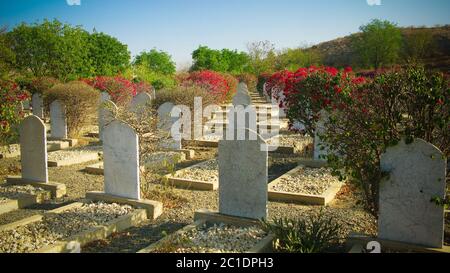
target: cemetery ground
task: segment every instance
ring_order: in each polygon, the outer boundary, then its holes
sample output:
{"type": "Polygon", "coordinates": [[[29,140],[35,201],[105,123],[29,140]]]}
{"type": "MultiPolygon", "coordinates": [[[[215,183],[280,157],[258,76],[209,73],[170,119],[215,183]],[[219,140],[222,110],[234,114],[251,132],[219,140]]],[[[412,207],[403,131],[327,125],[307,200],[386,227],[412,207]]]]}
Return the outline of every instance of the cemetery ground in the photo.
{"type": "MultiPolygon", "coordinates": [[[[156,220],[148,220],[122,232],[113,234],[105,240],[92,242],[82,249],[83,252],[136,252],[158,241],[167,234],[171,234],[192,223],[195,211],[206,208],[217,209],[218,203],[218,191],[198,191],[160,186],[160,177],[168,173],[167,168],[161,168],[155,177],[142,177],[144,185],[151,185],[143,191],[144,198],[163,202],[165,212],[156,220]]],[[[341,189],[334,201],[326,207],[273,202],[269,202],[269,217],[284,217],[291,218],[306,217],[319,214],[323,210],[326,215],[335,217],[344,227],[340,235],[343,243],[348,234],[353,231],[376,236],[376,223],[374,217],[365,211],[362,205],[362,196],[350,185],[346,185],[341,189]]],[[[49,168],[49,174],[50,180],[65,184],[67,188],[67,195],[57,200],[0,215],[0,225],[14,222],[35,215],[39,215],[45,212],[83,199],[86,193],[92,191],[101,191],[103,187],[103,176],[87,174],[83,169],[96,161],[77,165],[49,168]]],[[[299,159],[299,155],[270,154],[269,163],[269,182],[286,173],[297,166],[299,159]]],[[[196,159],[182,162],[176,165],[176,169],[182,169],[217,157],[217,148],[188,147],[195,149],[196,159]]],[[[20,174],[20,165],[19,158],[0,159],[0,180],[4,181],[6,176],[20,174]]],[[[345,245],[337,245],[333,251],[345,251],[345,245]]]]}

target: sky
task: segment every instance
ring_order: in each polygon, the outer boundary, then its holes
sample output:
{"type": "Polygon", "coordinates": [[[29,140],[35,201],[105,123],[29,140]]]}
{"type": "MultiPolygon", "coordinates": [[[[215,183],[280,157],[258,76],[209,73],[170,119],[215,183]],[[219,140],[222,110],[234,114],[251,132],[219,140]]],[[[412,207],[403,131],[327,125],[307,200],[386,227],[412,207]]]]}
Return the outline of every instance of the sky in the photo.
{"type": "Polygon", "coordinates": [[[156,48],[167,52],[172,55],[179,68],[186,66],[191,62],[191,54],[200,44],[216,49],[228,48],[245,51],[249,42],[270,40],[278,49],[316,44],[357,32],[360,26],[376,18],[392,21],[401,26],[433,26],[437,24],[450,24],[450,0],[445,0],[0,0],[0,25],[12,28],[21,22],[32,23],[55,18],[65,23],[82,26],[90,32],[95,28],[98,32],[104,32],[117,38],[128,46],[133,56],[145,50],[156,48]]]}

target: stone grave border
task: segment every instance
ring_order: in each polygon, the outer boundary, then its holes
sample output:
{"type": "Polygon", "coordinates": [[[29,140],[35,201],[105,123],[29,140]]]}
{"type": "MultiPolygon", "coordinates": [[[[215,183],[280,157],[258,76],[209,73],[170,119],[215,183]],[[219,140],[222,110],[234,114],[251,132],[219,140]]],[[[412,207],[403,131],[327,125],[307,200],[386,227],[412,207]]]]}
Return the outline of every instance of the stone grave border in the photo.
{"type": "Polygon", "coordinates": [[[187,170],[192,169],[210,160],[207,160],[183,169],[179,170],[174,173],[163,176],[163,180],[167,179],[168,183],[174,187],[184,189],[191,190],[210,191],[214,191],[218,190],[219,185],[218,181],[211,182],[191,179],[185,179],[176,177],[177,175],[181,175],[187,170]]]}
{"type": "MultiPolygon", "coordinates": [[[[99,160],[101,158],[100,157],[99,153],[91,152],[93,153],[87,153],[77,157],[77,158],[66,159],[64,160],[52,161],[48,160],[47,165],[48,163],[48,167],[58,167],[75,165],[82,164],[87,162],[99,160]]],[[[70,151],[71,150],[67,151],[70,152],[70,151]]]]}
{"type": "Polygon", "coordinates": [[[37,187],[39,187],[50,192],[51,192],[51,197],[54,198],[60,198],[66,195],[66,185],[61,183],[51,182],[39,182],[26,179],[23,178],[18,176],[10,176],[6,178],[6,184],[9,185],[29,185],[37,187]]]}
{"type": "Polygon", "coordinates": [[[273,190],[274,186],[281,182],[281,179],[298,171],[302,167],[315,168],[326,167],[328,163],[319,161],[313,162],[310,160],[301,160],[298,167],[297,167],[278,178],[269,183],[268,188],[268,195],[269,201],[301,204],[310,205],[314,205],[325,206],[333,200],[344,184],[343,182],[337,182],[333,184],[321,195],[317,195],[297,193],[278,191],[273,190]]]}
{"type": "Polygon", "coordinates": [[[154,220],[161,216],[163,212],[163,205],[161,202],[143,199],[139,200],[135,200],[116,196],[111,195],[101,192],[93,191],[95,192],[86,192],[86,199],[91,201],[100,202],[115,203],[123,205],[129,205],[136,208],[144,209],[146,213],[146,219],[154,220]]]}
{"type": "Polygon", "coordinates": [[[20,194],[20,197],[16,199],[9,199],[4,202],[0,203],[0,215],[3,214],[13,211],[25,208],[36,204],[40,204],[50,199],[51,199],[51,192],[47,191],[48,192],[42,192],[38,194],[25,194],[27,193],[20,194]]]}
{"type": "Polygon", "coordinates": [[[56,141],[67,142],[69,143],[69,147],[75,147],[78,143],[78,139],[64,138],[59,138],[47,137],[47,141],[56,141]]]}
{"type": "MultiPolygon", "coordinates": [[[[144,221],[148,218],[144,209],[138,209],[131,213],[110,221],[102,225],[91,228],[63,240],[59,241],[52,245],[43,247],[43,248],[33,251],[33,253],[66,253],[71,251],[66,247],[72,243],[79,243],[81,247],[91,242],[98,240],[105,239],[113,233],[123,231],[144,221]]],[[[70,204],[63,207],[46,212],[42,215],[37,215],[15,222],[1,226],[0,227],[0,231],[5,231],[14,229],[18,227],[23,226],[41,221],[44,217],[45,214],[58,214],[71,209],[79,207],[88,202],[85,201],[70,204]]]]}
{"type": "Polygon", "coordinates": [[[387,240],[371,237],[367,235],[355,233],[351,233],[348,237],[346,241],[346,245],[349,253],[361,253],[361,249],[365,249],[365,246],[370,242],[377,242],[381,244],[382,248],[386,248],[390,250],[398,251],[404,253],[414,252],[415,253],[450,253],[450,246],[443,246],[443,248],[433,248],[417,245],[387,240]]]}
{"type": "MultiPolygon", "coordinates": [[[[248,219],[227,216],[212,212],[202,210],[195,213],[195,217],[194,223],[183,228],[168,236],[163,238],[156,242],[152,244],[148,247],[137,252],[140,253],[150,253],[155,250],[159,248],[164,243],[185,233],[202,226],[205,224],[218,224],[222,223],[236,226],[240,227],[259,226],[260,224],[256,221],[248,219]]],[[[274,235],[269,235],[264,238],[251,249],[245,252],[249,254],[254,253],[269,253],[273,252],[273,247],[274,235]]]]}

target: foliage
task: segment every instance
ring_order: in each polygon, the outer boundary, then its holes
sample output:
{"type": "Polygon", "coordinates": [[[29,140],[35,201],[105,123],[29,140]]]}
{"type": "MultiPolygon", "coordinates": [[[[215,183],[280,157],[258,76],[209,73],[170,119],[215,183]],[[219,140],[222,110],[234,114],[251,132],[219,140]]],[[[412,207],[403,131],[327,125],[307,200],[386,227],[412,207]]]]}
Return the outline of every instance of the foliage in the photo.
{"type": "Polygon", "coordinates": [[[287,49],[281,52],[277,57],[276,70],[284,70],[295,71],[303,67],[309,67],[315,65],[320,65],[321,59],[319,52],[315,49],[311,49],[307,50],[302,48],[296,48],[294,49],[287,49]]]}
{"type": "Polygon", "coordinates": [[[234,85],[238,86],[233,78],[228,75],[224,75],[213,71],[199,71],[190,73],[188,77],[182,80],[182,85],[189,86],[197,86],[202,88],[208,90],[210,94],[216,97],[218,103],[222,102],[231,97],[236,90],[234,85]]]}
{"type": "Polygon", "coordinates": [[[21,111],[20,103],[30,98],[28,93],[20,89],[16,83],[9,81],[0,81],[0,145],[5,145],[13,143],[18,139],[18,126],[25,114],[21,111]]]}
{"type": "Polygon", "coordinates": [[[94,88],[107,93],[111,96],[111,100],[118,105],[124,105],[128,104],[131,100],[137,93],[137,89],[136,84],[124,78],[119,76],[115,77],[107,77],[102,76],[92,79],[84,79],[83,81],[94,88]]]}
{"type": "Polygon", "coordinates": [[[156,109],[166,102],[170,102],[176,105],[184,105],[189,107],[192,113],[194,113],[194,100],[197,96],[202,98],[203,107],[218,103],[218,97],[210,92],[210,90],[198,86],[192,85],[181,85],[174,88],[162,90],[159,93],[153,104],[156,109]]]}
{"type": "Polygon", "coordinates": [[[264,86],[267,82],[271,76],[271,74],[267,73],[263,73],[258,76],[257,83],[257,87],[256,87],[259,94],[264,95],[264,86]]]}
{"type": "Polygon", "coordinates": [[[6,35],[6,28],[0,28],[0,80],[5,80],[8,75],[9,70],[11,69],[15,61],[15,56],[13,51],[11,50],[9,42],[6,35]]]}
{"type": "Polygon", "coordinates": [[[27,90],[33,94],[37,93],[39,94],[43,94],[54,86],[61,83],[57,79],[50,77],[41,77],[33,79],[30,83],[25,83],[25,88],[27,88],[27,90]]]}
{"type": "Polygon", "coordinates": [[[144,63],[142,64],[136,65],[132,68],[135,76],[135,81],[142,82],[147,82],[151,84],[156,90],[167,88],[171,88],[175,87],[177,83],[173,75],[167,75],[150,70],[149,66],[144,63]]]}
{"type": "Polygon", "coordinates": [[[56,20],[52,21],[44,20],[41,24],[37,23],[28,25],[24,23],[18,26],[8,33],[8,38],[11,42],[11,47],[16,56],[16,68],[24,72],[31,71],[34,76],[38,77],[49,76],[65,81],[91,77],[100,74],[110,75],[122,71],[128,66],[130,57],[127,46],[122,44],[114,38],[102,33],[96,33],[90,34],[79,26],[73,26],[62,23],[56,20]]]}
{"type": "Polygon", "coordinates": [[[402,38],[400,29],[395,24],[388,21],[383,21],[375,19],[368,24],[361,26],[360,29],[362,33],[354,37],[353,46],[358,53],[360,60],[360,64],[365,67],[372,67],[376,69],[395,63],[399,56],[402,42],[402,38]]]}
{"type": "Polygon", "coordinates": [[[129,67],[130,61],[130,53],[128,49],[127,45],[123,44],[115,38],[103,33],[95,32],[89,36],[89,42],[90,46],[89,57],[92,63],[93,75],[112,76],[122,73],[129,67]]]}
{"type": "Polygon", "coordinates": [[[277,241],[276,247],[278,252],[297,253],[321,253],[327,250],[340,239],[339,236],[341,226],[335,222],[334,218],[326,218],[322,212],[317,216],[310,215],[308,218],[292,219],[280,218],[274,219],[272,223],[265,221],[262,222],[264,230],[269,233],[274,234],[277,241]]]}
{"type": "Polygon", "coordinates": [[[256,75],[259,75],[266,72],[268,73],[272,73],[277,70],[275,66],[276,62],[276,55],[274,46],[271,42],[267,41],[261,41],[257,42],[254,42],[247,45],[248,54],[250,59],[250,71],[256,75]]]}
{"type": "Polygon", "coordinates": [[[82,128],[88,123],[90,113],[95,113],[98,105],[99,97],[99,92],[83,82],[78,81],[75,81],[64,84],[60,84],[56,85],[44,93],[44,101],[49,104],[56,100],[60,101],[66,108],[66,117],[69,137],[76,138],[80,136],[82,128]]]}
{"type": "Polygon", "coordinates": [[[171,75],[175,74],[176,70],[176,66],[174,61],[173,61],[171,56],[167,53],[163,51],[159,51],[155,49],[153,49],[148,52],[143,52],[137,56],[136,56],[135,60],[133,64],[137,66],[143,65],[151,72],[161,75],[171,75]]]}
{"type": "Polygon", "coordinates": [[[404,57],[408,60],[416,61],[421,60],[428,56],[432,52],[433,46],[433,41],[434,43],[432,32],[428,29],[418,29],[404,38],[404,57]]]}
{"type": "Polygon", "coordinates": [[[243,52],[239,52],[236,50],[223,49],[221,50],[214,50],[209,48],[205,46],[201,46],[192,53],[194,63],[190,71],[195,71],[210,70],[219,72],[230,73],[234,75],[240,74],[248,71],[248,66],[249,58],[247,54],[243,52]]]}
{"type": "Polygon", "coordinates": [[[337,111],[332,112],[325,126],[327,131],[321,137],[329,146],[328,162],[334,169],[336,174],[344,178],[349,177],[363,189],[366,197],[366,205],[376,216],[378,212],[378,201],[379,183],[386,174],[381,171],[380,162],[381,156],[389,146],[395,145],[403,138],[409,143],[415,138],[421,138],[436,145],[448,156],[450,152],[449,144],[450,134],[450,96],[449,83],[439,74],[429,74],[422,68],[410,67],[407,69],[387,72],[377,76],[373,80],[361,85],[353,86],[351,92],[337,98],[335,102],[346,105],[337,111]]]}

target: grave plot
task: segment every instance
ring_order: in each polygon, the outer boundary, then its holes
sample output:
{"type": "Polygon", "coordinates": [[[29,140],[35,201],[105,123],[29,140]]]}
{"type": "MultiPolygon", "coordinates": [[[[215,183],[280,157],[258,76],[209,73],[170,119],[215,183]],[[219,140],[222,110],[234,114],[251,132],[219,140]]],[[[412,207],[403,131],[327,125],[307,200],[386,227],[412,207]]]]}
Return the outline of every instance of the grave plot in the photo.
{"type": "Polygon", "coordinates": [[[299,154],[307,156],[309,152],[313,149],[313,139],[309,137],[293,134],[281,134],[279,135],[267,140],[268,145],[272,146],[276,145],[279,147],[274,152],[282,154],[299,154]]]}
{"type": "Polygon", "coordinates": [[[177,171],[172,175],[170,174],[165,177],[171,185],[176,187],[194,190],[200,190],[213,191],[218,189],[218,182],[219,178],[218,169],[218,162],[216,158],[212,160],[206,161],[182,170],[177,171]]]}
{"type": "Polygon", "coordinates": [[[146,219],[146,211],[142,209],[134,209],[130,206],[124,205],[100,203],[84,203],[76,203],[54,210],[48,212],[43,215],[38,215],[10,224],[0,226],[0,253],[48,253],[81,252],[81,247],[92,241],[106,238],[113,232],[119,232],[137,224],[146,219]]]}
{"type": "Polygon", "coordinates": [[[91,161],[99,160],[102,151],[102,147],[98,146],[87,146],[68,150],[64,150],[48,153],[48,167],[55,167],[68,166],[73,165],[80,164],[91,161]]]}
{"type": "Polygon", "coordinates": [[[138,253],[259,253],[270,252],[272,248],[273,237],[269,235],[256,224],[246,226],[231,224],[209,222],[205,220],[200,220],[186,227],[146,248],[139,251],[138,253]]]}
{"type": "Polygon", "coordinates": [[[336,177],[332,176],[330,169],[325,167],[308,167],[304,165],[301,165],[294,169],[270,183],[268,192],[269,200],[274,201],[298,203],[312,205],[326,205],[332,201],[343,185],[336,177]]]}
{"type": "MultiPolygon", "coordinates": [[[[148,170],[159,169],[163,167],[167,164],[175,164],[186,160],[185,154],[181,152],[157,152],[148,156],[144,163],[141,167],[148,170]]],[[[101,162],[89,166],[85,168],[86,173],[94,174],[103,175],[104,171],[103,162],[101,162]]]]}
{"type": "Polygon", "coordinates": [[[35,187],[31,185],[12,185],[10,186],[4,186],[0,187],[0,214],[7,213],[19,209],[25,208],[32,205],[44,202],[51,199],[51,192],[43,189],[39,187],[35,187]]]}

